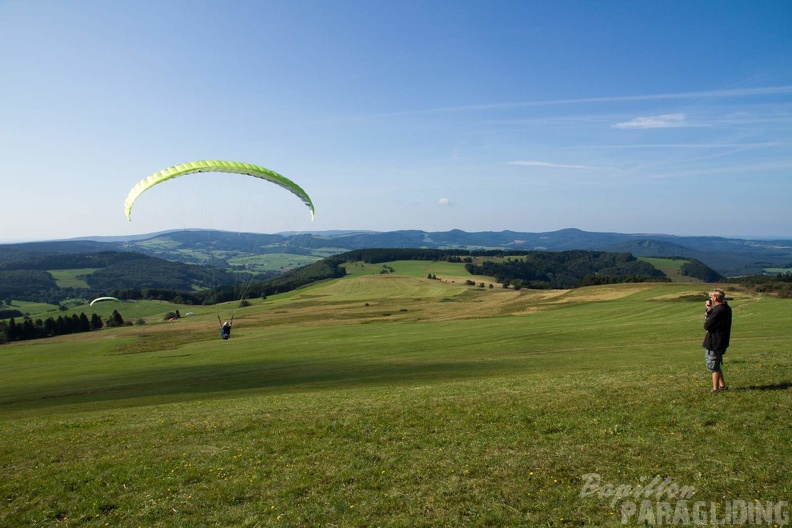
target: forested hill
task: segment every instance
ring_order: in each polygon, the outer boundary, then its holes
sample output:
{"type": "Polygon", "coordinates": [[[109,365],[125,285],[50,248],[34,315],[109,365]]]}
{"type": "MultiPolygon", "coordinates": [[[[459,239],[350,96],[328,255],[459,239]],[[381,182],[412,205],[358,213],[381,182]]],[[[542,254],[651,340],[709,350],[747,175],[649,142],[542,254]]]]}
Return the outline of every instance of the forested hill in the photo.
{"type": "Polygon", "coordinates": [[[308,257],[315,260],[357,249],[384,248],[416,248],[435,249],[549,251],[584,250],[629,253],[638,257],[680,257],[697,259],[724,276],[760,274],[769,268],[792,268],[792,240],[762,241],[717,237],[690,237],[654,234],[633,234],[588,232],[577,229],[564,229],[559,231],[535,233],[510,231],[490,232],[468,232],[457,230],[434,232],[415,230],[384,232],[329,232],[264,234],[195,230],[177,231],[130,237],[126,240],[89,239],[0,245],[0,263],[53,254],[111,251],[133,251],[173,261],[196,264],[228,265],[229,259],[241,255],[268,255],[276,253],[308,257]]]}
{"type": "MultiPolygon", "coordinates": [[[[592,285],[635,282],[670,281],[669,277],[662,271],[628,253],[573,250],[557,252],[534,251],[410,249],[402,248],[382,248],[351,251],[332,258],[347,262],[362,261],[369,263],[380,263],[401,260],[435,260],[465,263],[465,269],[472,275],[490,275],[506,287],[542,289],[566,289],[592,285]]],[[[726,278],[696,259],[679,259],[679,275],[707,282],[715,282],[726,278]]]]}
{"type": "Polygon", "coordinates": [[[236,282],[238,278],[228,270],[178,263],[147,256],[139,253],[114,251],[108,252],[77,254],[56,254],[0,263],[0,300],[11,299],[58,303],[70,298],[87,299],[92,296],[113,294],[123,290],[160,290],[189,292],[201,289],[211,289],[236,282]]]}
{"type": "MultiPolygon", "coordinates": [[[[350,251],[324,259],[312,265],[288,272],[280,276],[252,286],[251,295],[268,295],[287,291],[324,279],[345,276],[344,264],[362,261],[373,264],[407,260],[442,261],[464,263],[467,271],[473,275],[491,275],[505,287],[547,289],[567,289],[591,285],[637,282],[671,281],[665,274],[647,262],[638,259],[630,254],[586,251],[540,252],[484,250],[387,248],[377,248],[350,251]]],[[[682,274],[691,277],[701,274],[705,277],[723,279],[721,275],[696,260],[689,260],[682,267],[682,274]]]]}
{"type": "Polygon", "coordinates": [[[563,289],[594,285],[630,282],[671,281],[665,274],[647,262],[637,260],[634,256],[628,253],[615,253],[573,250],[561,252],[531,252],[513,258],[509,257],[502,261],[484,261],[479,265],[471,263],[466,264],[466,268],[471,274],[493,276],[501,284],[534,289],[563,289]]]}
{"type": "MultiPolygon", "coordinates": [[[[471,275],[490,275],[507,287],[524,288],[572,288],[588,285],[669,280],[662,271],[630,254],[578,250],[557,252],[447,249],[380,248],[350,251],[322,259],[309,265],[290,270],[275,277],[237,272],[205,266],[198,266],[168,261],[132,252],[106,252],[82,254],[58,254],[0,263],[0,302],[11,299],[59,304],[65,301],[81,303],[99,295],[109,295],[125,299],[153,299],[172,300],[185,304],[212,304],[223,301],[239,300],[239,284],[245,283],[245,295],[249,298],[281,293],[321,280],[344,276],[346,263],[361,261],[377,263],[401,260],[438,260],[465,263],[465,268],[471,275]]],[[[724,278],[700,262],[690,259],[682,266],[682,274],[703,280],[724,278]]]]}

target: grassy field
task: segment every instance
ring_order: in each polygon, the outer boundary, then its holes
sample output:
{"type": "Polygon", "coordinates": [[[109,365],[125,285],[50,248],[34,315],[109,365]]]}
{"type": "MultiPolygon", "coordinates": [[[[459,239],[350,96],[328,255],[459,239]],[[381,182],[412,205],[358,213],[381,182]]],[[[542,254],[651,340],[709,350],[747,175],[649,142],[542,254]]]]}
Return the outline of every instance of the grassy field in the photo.
{"type": "Polygon", "coordinates": [[[58,313],[58,306],[53,304],[15,300],[6,306],[10,309],[16,309],[20,311],[24,314],[30,314],[35,317],[46,317],[54,315],[56,318],[58,313]]]}
{"type": "Polygon", "coordinates": [[[765,272],[770,273],[776,274],[787,273],[792,273],[792,268],[765,268],[765,272]]]}
{"type": "Polygon", "coordinates": [[[681,269],[684,264],[688,263],[688,261],[684,259],[676,259],[652,257],[642,257],[637,260],[644,261],[650,263],[656,268],[665,273],[673,282],[681,282],[700,283],[701,280],[693,277],[682,275],[681,269]]]}
{"type": "Polygon", "coordinates": [[[495,285],[495,279],[491,277],[470,275],[465,269],[464,264],[439,261],[404,260],[386,263],[374,264],[358,262],[345,265],[348,276],[361,276],[381,274],[394,274],[400,276],[406,276],[418,278],[426,278],[430,275],[435,276],[437,280],[449,283],[459,283],[464,284],[467,280],[471,280],[478,284],[482,282],[495,285]]]}
{"type": "Polygon", "coordinates": [[[84,279],[77,278],[78,275],[89,275],[97,270],[99,268],[87,268],[83,269],[55,270],[50,270],[49,272],[56,281],[58,286],[62,288],[83,288],[87,289],[90,287],[84,279]]]}
{"type": "Polygon", "coordinates": [[[250,272],[281,271],[307,265],[327,257],[346,251],[342,248],[324,248],[314,251],[309,255],[301,255],[284,252],[278,245],[266,248],[259,245],[267,236],[262,235],[255,239],[246,241],[241,239],[236,249],[217,250],[205,247],[194,249],[179,249],[181,243],[167,238],[156,238],[138,243],[150,251],[175,251],[183,262],[207,264],[217,261],[224,261],[233,266],[245,266],[250,272]]]}
{"type": "Polygon", "coordinates": [[[0,526],[623,526],[648,524],[629,507],[645,498],[613,497],[614,490],[634,490],[655,480],[667,487],[649,497],[653,515],[662,515],[664,502],[678,508],[680,488],[694,500],[722,514],[737,501],[759,506],[789,500],[792,478],[786,468],[792,452],[788,439],[792,382],[788,324],[792,313],[790,301],[729,290],[736,322],[724,372],[731,390],[712,396],[701,347],[705,284],[630,284],[561,291],[520,291],[465,286],[444,263],[395,263],[391,273],[381,274],[382,265],[352,268],[348,277],[261,300],[237,311],[232,339],[223,342],[217,335],[217,312],[229,313],[234,306],[191,307],[149,303],[103,303],[128,319],[143,317],[145,325],[0,346],[0,526]],[[175,308],[197,314],[171,323],[161,322],[164,313],[175,308]],[[701,293],[701,303],[684,300],[701,293]]]}
{"type": "Polygon", "coordinates": [[[271,270],[282,271],[308,265],[322,259],[318,257],[294,255],[286,253],[274,252],[263,255],[256,255],[235,257],[227,258],[228,263],[233,266],[245,266],[249,271],[260,272],[271,270]]]}

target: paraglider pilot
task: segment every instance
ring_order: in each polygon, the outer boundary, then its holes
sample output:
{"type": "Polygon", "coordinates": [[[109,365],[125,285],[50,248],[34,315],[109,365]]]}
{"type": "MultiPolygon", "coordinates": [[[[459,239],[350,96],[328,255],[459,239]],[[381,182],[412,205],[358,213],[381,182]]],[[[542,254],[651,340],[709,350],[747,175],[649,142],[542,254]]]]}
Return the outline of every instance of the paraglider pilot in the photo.
{"type": "Polygon", "coordinates": [[[222,339],[226,340],[230,338],[232,323],[228,321],[226,321],[222,323],[220,333],[222,339]]]}
{"type": "Polygon", "coordinates": [[[217,316],[218,320],[221,326],[220,333],[222,339],[226,340],[230,338],[231,329],[233,322],[234,316],[233,312],[230,321],[222,322],[218,312],[217,316]]]}

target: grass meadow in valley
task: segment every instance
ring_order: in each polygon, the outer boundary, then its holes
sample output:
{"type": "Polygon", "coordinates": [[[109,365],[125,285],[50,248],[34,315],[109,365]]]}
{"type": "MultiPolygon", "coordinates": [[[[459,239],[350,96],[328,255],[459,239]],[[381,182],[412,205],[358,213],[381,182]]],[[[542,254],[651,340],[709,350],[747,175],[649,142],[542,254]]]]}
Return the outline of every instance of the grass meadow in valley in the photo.
{"type": "MultiPolygon", "coordinates": [[[[705,503],[707,523],[739,503],[764,513],[791,497],[789,430],[792,378],[789,342],[792,302],[742,291],[729,291],[735,323],[723,373],[731,389],[713,396],[703,358],[703,300],[709,285],[691,283],[614,285],[559,291],[515,290],[464,285],[464,271],[444,263],[391,263],[388,267],[358,264],[347,277],[251,302],[251,306],[174,306],[145,301],[102,306],[145,324],[0,346],[0,526],[168,527],[209,526],[607,526],[669,524],[685,499],[694,525],[693,503],[705,503]],[[231,340],[219,339],[217,318],[235,316],[231,340]],[[162,315],[173,308],[196,315],[165,323],[162,315]]],[[[787,509],[771,515],[769,525],[778,524],[787,509]]],[[[495,281],[477,276],[476,284],[495,281]]]]}

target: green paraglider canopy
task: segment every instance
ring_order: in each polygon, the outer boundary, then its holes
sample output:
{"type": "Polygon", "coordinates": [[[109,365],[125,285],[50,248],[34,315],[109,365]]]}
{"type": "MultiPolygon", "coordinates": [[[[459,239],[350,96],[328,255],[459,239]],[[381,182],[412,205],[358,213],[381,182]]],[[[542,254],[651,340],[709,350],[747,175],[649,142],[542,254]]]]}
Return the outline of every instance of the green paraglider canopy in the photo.
{"type": "Polygon", "coordinates": [[[106,301],[112,301],[121,302],[119,298],[106,296],[104,297],[99,297],[90,302],[89,306],[93,306],[95,304],[94,303],[106,301]]]}
{"type": "Polygon", "coordinates": [[[232,161],[210,160],[199,161],[180,164],[157,172],[142,180],[133,187],[127,196],[124,205],[124,211],[127,218],[131,221],[131,209],[136,200],[143,192],[160,183],[184,175],[203,172],[211,172],[234,173],[248,175],[268,181],[288,190],[301,199],[311,212],[311,218],[314,219],[314,207],[311,199],[303,189],[291,180],[273,171],[256,165],[232,161]]]}

